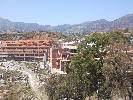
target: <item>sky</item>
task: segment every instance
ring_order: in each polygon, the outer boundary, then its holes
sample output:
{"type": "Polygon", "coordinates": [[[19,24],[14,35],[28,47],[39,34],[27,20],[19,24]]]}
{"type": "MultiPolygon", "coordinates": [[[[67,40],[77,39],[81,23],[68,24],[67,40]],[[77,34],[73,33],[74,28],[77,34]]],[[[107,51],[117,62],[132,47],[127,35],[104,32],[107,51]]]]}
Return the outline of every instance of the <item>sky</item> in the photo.
{"type": "Polygon", "coordinates": [[[53,25],[72,24],[76,24],[81,23],[87,21],[94,21],[100,19],[105,19],[110,21],[118,18],[125,15],[133,13],[133,0],[0,0],[0,17],[8,19],[15,22],[37,23],[44,25],[53,25]]]}

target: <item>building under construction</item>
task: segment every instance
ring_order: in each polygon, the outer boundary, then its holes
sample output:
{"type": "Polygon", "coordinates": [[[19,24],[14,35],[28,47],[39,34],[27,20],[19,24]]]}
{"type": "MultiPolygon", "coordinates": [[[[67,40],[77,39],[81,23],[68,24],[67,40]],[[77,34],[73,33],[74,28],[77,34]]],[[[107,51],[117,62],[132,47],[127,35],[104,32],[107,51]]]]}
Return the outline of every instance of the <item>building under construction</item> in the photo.
{"type": "Polygon", "coordinates": [[[70,43],[60,44],[60,46],[56,47],[52,46],[54,41],[45,39],[46,40],[25,40],[9,41],[0,41],[0,61],[6,61],[10,60],[21,61],[25,61],[36,62],[40,61],[41,62],[49,61],[51,63],[51,67],[60,71],[65,71],[64,64],[70,61],[71,56],[76,53],[76,49],[75,46],[71,45],[70,43]]]}
{"type": "Polygon", "coordinates": [[[16,41],[1,41],[0,44],[0,58],[1,62],[3,59],[4,61],[9,60],[24,61],[41,61],[45,58],[43,57],[47,57],[48,58],[50,53],[48,52],[50,52],[50,48],[52,41],[46,40],[20,40],[16,41]]]}

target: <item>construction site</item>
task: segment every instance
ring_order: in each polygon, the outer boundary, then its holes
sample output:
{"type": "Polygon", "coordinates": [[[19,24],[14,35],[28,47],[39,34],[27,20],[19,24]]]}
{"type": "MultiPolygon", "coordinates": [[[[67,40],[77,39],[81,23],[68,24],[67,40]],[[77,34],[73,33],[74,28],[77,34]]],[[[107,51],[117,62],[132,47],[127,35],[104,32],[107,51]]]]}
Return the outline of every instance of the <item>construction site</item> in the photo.
{"type": "Polygon", "coordinates": [[[7,41],[0,41],[0,60],[1,62],[6,61],[14,60],[15,61],[19,61],[36,62],[49,62],[50,67],[53,68],[60,70],[60,71],[64,71],[64,65],[65,63],[70,61],[70,59],[76,52],[77,47],[75,46],[73,42],[67,43],[62,43],[57,45],[59,46],[53,46],[53,41],[49,39],[44,39],[46,40],[25,40],[7,41]]]}

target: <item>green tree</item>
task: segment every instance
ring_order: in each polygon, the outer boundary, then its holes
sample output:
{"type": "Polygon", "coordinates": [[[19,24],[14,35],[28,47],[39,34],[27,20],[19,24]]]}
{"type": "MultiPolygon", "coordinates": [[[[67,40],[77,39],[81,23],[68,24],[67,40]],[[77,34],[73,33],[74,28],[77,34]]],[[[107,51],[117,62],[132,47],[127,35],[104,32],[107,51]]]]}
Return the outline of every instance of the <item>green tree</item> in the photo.
{"type": "MultiPolygon", "coordinates": [[[[98,99],[109,99],[113,97],[116,92],[116,97],[120,96],[123,97],[128,93],[128,89],[131,85],[128,77],[127,76],[128,65],[131,63],[130,59],[128,55],[124,50],[124,46],[128,44],[127,40],[128,41],[126,37],[124,37],[123,33],[119,32],[112,32],[108,33],[94,33],[89,36],[87,36],[83,42],[79,45],[77,55],[74,56],[69,66],[67,66],[67,72],[68,74],[63,77],[60,82],[58,78],[54,78],[56,82],[60,83],[55,84],[54,87],[56,87],[56,91],[59,91],[52,94],[55,96],[60,98],[56,99],[54,100],[56,100],[64,98],[78,100],[85,100],[86,97],[98,96],[98,99]]],[[[60,75],[56,76],[60,78],[60,75]]],[[[52,88],[53,86],[49,86],[52,88]]],[[[53,80],[52,83],[54,82],[53,80]]]]}

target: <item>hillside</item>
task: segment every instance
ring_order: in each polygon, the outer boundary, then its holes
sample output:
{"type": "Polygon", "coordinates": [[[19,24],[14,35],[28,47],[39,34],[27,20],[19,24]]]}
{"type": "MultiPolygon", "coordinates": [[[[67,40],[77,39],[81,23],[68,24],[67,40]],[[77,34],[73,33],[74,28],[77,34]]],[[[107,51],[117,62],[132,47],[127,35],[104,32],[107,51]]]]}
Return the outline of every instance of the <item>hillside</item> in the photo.
{"type": "Polygon", "coordinates": [[[83,23],[71,25],[67,24],[55,26],[45,25],[40,25],[36,23],[31,23],[17,22],[13,22],[7,19],[1,18],[0,19],[0,32],[1,34],[6,33],[14,33],[23,32],[40,31],[46,31],[55,32],[72,33],[83,33],[100,32],[104,32],[109,31],[113,29],[124,29],[126,28],[133,29],[133,14],[129,14],[129,15],[124,16],[113,21],[108,21],[104,19],[102,19],[94,21],[88,21],[83,23]]]}

